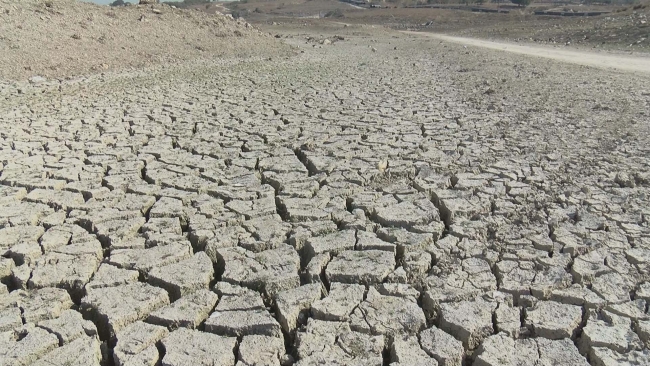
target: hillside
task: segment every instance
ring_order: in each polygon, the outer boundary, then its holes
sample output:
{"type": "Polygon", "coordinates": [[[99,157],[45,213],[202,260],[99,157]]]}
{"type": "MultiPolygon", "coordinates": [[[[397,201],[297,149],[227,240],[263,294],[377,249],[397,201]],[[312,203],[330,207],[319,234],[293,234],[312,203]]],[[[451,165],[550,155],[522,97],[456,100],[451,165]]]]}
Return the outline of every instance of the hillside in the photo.
{"type": "Polygon", "coordinates": [[[138,67],[164,62],[183,60],[229,56],[269,55],[285,52],[287,48],[272,40],[243,20],[235,20],[228,16],[174,8],[167,5],[115,7],[102,6],[70,0],[0,0],[0,78],[22,79],[36,75],[48,77],[61,77],[97,71],[138,67]]]}

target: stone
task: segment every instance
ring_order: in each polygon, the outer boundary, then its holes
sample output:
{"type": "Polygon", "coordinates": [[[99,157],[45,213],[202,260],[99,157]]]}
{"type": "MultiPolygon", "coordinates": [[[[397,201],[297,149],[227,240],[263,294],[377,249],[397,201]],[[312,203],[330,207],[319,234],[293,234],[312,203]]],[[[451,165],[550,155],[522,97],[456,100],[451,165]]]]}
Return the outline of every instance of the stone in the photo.
{"type": "Polygon", "coordinates": [[[418,302],[420,296],[420,292],[409,284],[393,283],[383,283],[374,287],[379,293],[383,295],[390,296],[402,297],[414,302],[418,302]]]}
{"type": "Polygon", "coordinates": [[[330,261],[325,271],[327,279],[330,283],[335,282],[370,285],[381,283],[395,268],[395,258],[392,252],[377,250],[367,250],[365,251],[344,251],[330,261]]]}
{"type": "Polygon", "coordinates": [[[165,290],[139,282],[120,286],[91,289],[87,291],[87,295],[83,297],[81,301],[80,310],[91,318],[98,327],[98,331],[103,338],[111,338],[122,329],[134,322],[145,319],[154,311],[169,304],[169,297],[165,290]]]}
{"type": "Polygon", "coordinates": [[[390,352],[390,360],[392,366],[404,366],[408,365],[427,366],[438,366],[439,362],[435,359],[431,357],[421,348],[417,337],[412,336],[401,339],[396,339],[392,342],[390,352]]]}
{"type": "Polygon", "coordinates": [[[174,301],[186,295],[201,289],[208,289],[210,284],[214,277],[214,271],[213,264],[209,257],[203,252],[198,252],[191,258],[175,263],[154,268],[148,273],[148,282],[155,286],[161,287],[168,291],[171,300],[174,301]]]}
{"type": "Polygon", "coordinates": [[[51,351],[58,347],[59,344],[56,336],[43,329],[28,325],[13,332],[0,333],[0,359],[3,365],[31,365],[39,359],[43,357],[51,351]]]}
{"type": "Polygon", "coordinates": [[[605,347],[595,347],[589,356],[593,366],[614,366],[625,365],[646,366],[650,365],[650,350],[646,349],[639,351],[632,351],[624,354],[605,347]]]}
{"type": "Polygon", "coordinates": [[[34,84],[41,84],[47,81],[47,80],[45,77],[37,75],[33,76],[28,79],[29,83],[34,84]]]}
{"type": "Polygon", "coordinates": [[[310,260],[305,269],[304,277],[305,277],[307,282],[312,283],[323,283],[325,280],[325,269],[331,259],[330,253],[323,253],[318,255],[317,255],[310,260]]]}
{"type": "Polygon", "coordinates": [[[497,289],[497,283],[496,279],[492,273],[488,262],[479,258],[469,258],[462,261],[459,267],[455,263],[448,266],[440,263],[433,267],[429,276],[425,279],[427,286],[427,290],[424,294],[422,301],[423,307],[428,313],[433,314],[437,312],[441,303],[450,302],[455,302],[473,299],[486,291],[493,291],[497,289]]]}
{"type": "Polygon", "coordinates": [[[86,283],[85,289],[91,289],[107,287],[112,287],[138,282],[139,272],[135,270],[129,270],[120,268],[106,263],[102,263],[93,276],[90,282],[86,283]]]}
{"type": "Polygon", "coordinates": [[[62,230],[55,226],[55,227],[48,229],[43,235],[40,240],[40,244],[45,254],[55,249],[69,244],[72,237],[72,232],[67,230],[62,230]]]}
{"type": "Polygon", "coordinates": [[[585,354],[589,354],[594,347],[605,347],[620,353],[626,353],[632,350],[639,350],[643,348],[643,344],[637,334],[632,331],[632,323],[630,319],[611,314],[605,314],[604,319],[598,319],[598,317],[590,317],[582,331],[578,344],[581,353],[585,354]]]}
{"type": "Polygon", "coordinates": [[[269,247],[264,249],[270,249],[274,248],[279,244],[283,244],[287,242],[288,233],[291,229],[291,225],[284,223],[278,215],[272,215],[270,216],[265,216],[248,220],[243,222],[242,225],[256,240],[269,244],[269,247]]]}
{"type": "Polygon", "coordinates": [[[187,365],[208,366],[232,366],[235,362],[235,348],[237,343],[237,339],[233,337],[223,337],[213,334],[184,328],[180,328],[171,333],[161,341],[165,351],[165,355],[162,361],[162,366],[183,366],[187,365]]]}
{"type": "Polygon", "coordinates": [[[330,289],[328,296],[320,300],[313,302],[311,308],[312,314],[315,319],[333,321],[348,321],[353,310],[364,300],[365,289],[364,285],[332,283],[330,289]]]}
{"type": "Polygon", "coordinates": [[[630,293],[633,288],[625,278],[618,273],[610,272],[597,277],[593,280],[591,290],[603,298],[609,303],[614,303],[615,304],[630,301],[630,293]]]}
{"type": "Polygon", "coordinates": [[[585,358],[581,356],[571,340],[567,338],[560,340],[549,340],[551,339],[537,338],[536,342],[538,346],[538,351],[541,356],[540,359],[543,364],[558,365],[568,365],[587,366],[589,364],[585,358]]]}
{"type": "Polygon", "coordinates": [[[219,282],[215,285],[214,290],[221,298],[215,310],[219,312],[223,312],[241,310],[265,309],[266,308],[260,294],[250,289],[230,284],[226,282],[219,282]]]}
{"type": "Polygon", "coordinates": [[[476,349],[473,355],[473,365],[484,366],[511,365],[519,365],[536,364],[539,359],[539,354],[533,354],[533,351],[537,351],[537,347],[533,340],[525,340],[520,343],[516,342],[503,333],[487,337],[482,344],[476,349]],[[518,344],[520,349],[515,349],[518,344]]]}
{"type": "Polygon", "coordinates": [[[533,281],[536,275],[533,262],[521,261],[520,262],[507,260],[498,262],[496,266],[496,274],[500,284],[499,289],[500,291],[510,293],[515,297],[515,302],[521,296],[530,294],[533,281]]]}
{"type": "Polygon", "coordinates": [[[15,261],[16,265],[20,266],[24,264],[32,266],[35,261],[42,256],[42,251],[40,245],[35,241],[24,241],[12,246],[6,253],[15,261]]]}
{"type": "Polygon", "coordinates": [[[131,219],[127,219],[113,220],[102,222],[95,224],[95,233],[104,246],[111,246],[119,244],[121,242],[131,240],[137,235],[142,226],[146,222],[144,217],[136,217],[131,219]]]}
{"type": "Polygon", "coordinates": [[[19,290],[10,293],[10,302],[21,309],[23,318],[26,323],[37,323],[40,321],[58,318],[66,310],[71,308],[74,304],[68,293],[65,290],[56,288],[44,288],[40,289],[27,291],[19,290]]]}
{"type": "Polygon", "coordinates": [[[534,307],[525,309],[525,326],[530,329],[535,336],[551,339],[573,338],[582,321],[582,309],[578,306],[562,304],[551,301],[539,301],[534,307]]]}
{"type": "Polygon", "coordinates": [[[116,335],[117,342],[113,351],[113,358],[116,366],[136,365],[146,365],[155,366],[159,359],[159,353],[156,344],[158,342],[169,334],[166,328],[137,321],[120,330],[116,335]]]}
{"type": "Polygon", "coordinates": [[[461,366],[463,363],[465,351],[462,342],[458,340],[448,333],[434,326],[424,330],[419,333],[420,342],[422,349],[426,351],[427,354],[437,360],[440,366],[461,366]]]}
{"type": "Polygon", "coordinates": [[[576,257],[571,268],[571,274],[573,275],[575,283],[584,284],[590,284],[598,276],[611,272],[611,269],[605,265],[605,254],[598,251],[592,251],[592,252],[576,257]]]}
{"type": "Polygon", "coordinates": [[[458,339],[462,341],[464,346],[468,349],[474,349],[481,343],[483,339],[493,334],[494,332],[492,320],[492,314],[496,308],[497,304],[493,302],[488,302],[479,298],[472,301],[463,301],[455,303],[446,303],[440,304],[439,317],[440,315],[440,329],[449,333],[458,339]]]}
{"type": "Polygon", "coordinates": [[[51,252],[42,257],[35,263],[33,271],[28,283],[28,288],[60,287],[70,290],[73,294],[80,297],[84,287],[89,281],[99,266],[100,260],[94,255],[71,255],[55,252],[51,252]]]}
{"type": "Polygon", "coordinates": [[[185,209],[181,200],[173,198],[167,197],[162,197],[158,199],[149,212],[149,218],[177,218],[182,226],[187,225],[188,221],[188,215],[185,209]]]}
{"type": "Polygon", "coordinates": [[[521,325],[521,312],[520,308],[516,307],[511,307],[504,303],[500,303],[495,311],[496,327],[495,332],[503,332],[508,335],[516,339],[519,338],[521,325]]]}
{"type": "Polygon", "coordinates": [[[108,263],[123,269],[136,270],[145,275],[155,267],[163,266],[179,262],[192,256],[192,250],[191,246],[183,244],[171,244],[173,245],[159,246],[146,249],[118,249],[111,252],[108,263]]]}
{"type": "Polygon", "coordinates": [[[182,327],[192,329],[198,328],[200,324],[208,318],[209,314],[214,308],[218,300],[218,295],[208,290],[198,290],[196,292],[186,295],[166,306],[153,312],[148,316],[147,321],[154,324],[164,326],[170,329],[175,329],[182,327]]]}
{"type": "Polygon", "coordinates": [[[624,303],[618,304],[608,304],[604,309],[614,314],[630,318],[636,320],[646,320],[650,319],[650,315],[646,314],[645,310],[647,305],[645,300],[641,299],[630,301],[624,303]]]}
{"type": "Polygon", "coordinates": [[[374,336],[351,331],[347,323],[323,321],[310,319],[305,329],[296,334],[296,347],[299,360],[297,365],[351,364],[378,366],[383,364],[382,352],[385,346],[385,338],[381,335],[374,336]]]}
{"type": "Polygon", "coordinates": [[[280,324],[264,309],[254,309],[252,310],[239,310],[223,312],[217,311],[212,313],[205,323],[205,331],[225,336],[238,337],[249,335],[260,335],[283,338],[280,324]]]}
{"type": "Polygon", "coordinates": [[[650,348],[650,320],[640,320],[638,322],[635,330],[639,337],[644,343],[646,347],[646,348],[650,348]]]}
{"type": "Polygon", "coordinates": [[[380,208],[376,210],[376,215],[379,223],[388,227],[411,228],[418,225],[426,224],[434,220],[439,221],[440,219],[440,215],[437,209],[431,202],[427,202],[416,205],[408,201],[404,201],[395,205],[380,208]]]}
{"type": "Polygon", "coordinates": [[[297,288],[280,292],[275,296],[276,312],[279,322],[286,333],[291,333],[300,325],[306,324],[306,322],[309,317],[311,306],[314,302],[321,299],[325,291],[323,286],[319,283],[301,286],[297,288]]]}
{"type": "Polygon", "coordinates": [[[364,231],[357,231],[357,239],[356,248],[359,250],[381,250],[391,252],[394,254],[396,253],[396,245],[380,239],[373,233],[364,231]]]}
{"type": "Polygon", "coordinates": [[[247,220],[253,219],[266,216],[271,216],[276,214],[276,208],[275,199],[272,197],[249,200],[231,200],[225,205],[228,209],[237,214],[242,216],[247,220]]]}
{"type": "Polygon", "coordinates": [[[7,332],[19,328],[23,325],[20,308],[16,307],[8,307],[0,310],[0,332],[7,332]]]}
{"type": "Polygon", "coordinates": [[[13,287],[23,290],[28,290],[28,283],[32,273],[32,269],[28,264],[23,264],[23,265],[11,268],[11,280],[13,287]]]}
{"type": "Polygon", "coordinates": [[[280,357],[285,354],[285,348],[283,338],[272,337],[257,335],[250,335],[248,336],[244,336],[239,345],[238,352],[238,361],[237,365],[244,366],[280,366],[280,357]]]}
{"type": "Polygon", "coordinates": [[[0,257],[0,280],[5,280],[11,276],[12,270],[15,266],[15,265],[14,261],[10,258],[0,257]]]}
{"type": "Polygon", "coordinates": [[[97,337],[80,337],[68,344],[65,344],[61,347],[53,350],[31,365],[38,366],[64,365],[68,366],[98,366],[102,365],[102,356],[101,343],[97,337]]]}
{"type": "Polygon", "coordinates": [[[587,308],[599,308],[605,305],[606,301],[589,289],[578,284],[575,284],[565,289],[556,289],[551,292],[550,300],[570,305],[577,305],[584,306],[587,308]]]}
{"type": "Polygon", "coordinates": [[[586,359],[580,355],[570,339],[566,338],[559,340],[552,340],[541,338],[514,340],[503,333],[488,337],[476,350],[473,355],[474,360],[473,365],[484,366],[511,365],[574,365],[585,366],[589,365],[586,359]]]}
{"type": "Polygon", "coordinates": [[[304,256],[307,262],[317,255],[324,253],[338,254],[346,250],[353,250],[356,243],[355,230],[345,230],[322,236],[309,238],[305,243],[304,248],[304,256]]]}
{"type": "Polygon", "coordinates": [[[370,288],[365,300],[353,312],[350,318],[352,330],[367,334],[392,336],[405,335],[414,335],[424,328],[426,321],[424,313],[417,303],[406,298],[380,295],[374,288],[370,288]]]}
{"type": "Polygon", "coordinates": [[[150,218],[147,223],[142,226],[141,231],[146,235],[149,233],[168,233],[180,235],[182,234],[182,230],[180,220],[178,217],[173,217],[171,218],[150,218]]]}
{"type": "Polygon", "coordinates": [[[85,320],[79,312],[72,310],[64,310],[58,318],[54,319],[41,321],[37,323],[37,326],[44,329],[57,336],[60,344],[63,345],[70,343],[82,337],[98,337],[96,326],[91,321],[85,320]]]}
{"type": "Polygon", "coordinates": [[[221,280],[257,290],[271,296],[281,291],[297,287],[301,284],[298,272],[300,268],[300,257],[290,245],[281,245],[276,248],[256,253],[240,248],[226,248],[218,251],[219,257],[218,266],[224,269],[221,280]]]}

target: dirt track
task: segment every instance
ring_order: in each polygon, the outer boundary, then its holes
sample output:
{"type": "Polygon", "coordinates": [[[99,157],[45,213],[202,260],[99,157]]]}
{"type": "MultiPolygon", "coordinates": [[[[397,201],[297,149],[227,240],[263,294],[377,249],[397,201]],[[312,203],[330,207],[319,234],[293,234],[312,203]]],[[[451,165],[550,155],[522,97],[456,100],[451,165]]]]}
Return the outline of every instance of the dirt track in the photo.
{"type": "Polygon", "coordinates": [[[647,73],[650,73],[650,56],[644,57],[627,56],[601,52],[590,52],[574,50],[570,50],[547,46],[522,45],[518,44],[491,41],[423,32],[405,31],[402,33],[432,37],[440,40],[472,46],[504,51],[524,55],[545,58],[580,65],[600,68],[647,73]]]}

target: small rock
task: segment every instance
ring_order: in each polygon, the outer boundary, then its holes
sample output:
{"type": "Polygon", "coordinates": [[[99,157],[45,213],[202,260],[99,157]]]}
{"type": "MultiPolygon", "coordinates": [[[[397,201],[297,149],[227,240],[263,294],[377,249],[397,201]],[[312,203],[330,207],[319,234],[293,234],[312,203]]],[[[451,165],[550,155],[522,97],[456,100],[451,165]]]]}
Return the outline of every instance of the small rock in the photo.
{"type": "Polygon", "coordinates": [[[525,309],[525,323],[527,328],[529,328],[536,337],[542,337],[552,339],[573,338],[582,320],[582,308],[578,306],[562,304],[552,301],[539,301],[531,308],[525,309]]]}
{"type": "Polygon", "coordinates": [[[36,75],[38,76],[33,76],[28,79],[29,83],[34,84],[40,84],[47,81],[47,80],[45,77],[36,75]]]}

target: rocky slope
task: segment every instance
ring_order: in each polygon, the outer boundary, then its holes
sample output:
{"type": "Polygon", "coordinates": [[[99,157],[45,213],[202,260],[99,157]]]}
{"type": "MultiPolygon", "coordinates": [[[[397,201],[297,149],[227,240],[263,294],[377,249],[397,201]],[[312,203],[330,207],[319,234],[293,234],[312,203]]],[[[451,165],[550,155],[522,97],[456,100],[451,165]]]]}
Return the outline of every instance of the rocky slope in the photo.
{"type": "Polygon", "coordinates": [[[118,7],[102,6],[70,0],[0,0],[0,79],[23,79],[36,75],[51,77],[60,77],[114,69],[120,69],[201,58],[206,59],[228,56],[271,56],[286,52],[284,48],[242,20],[234,20],[229,16],[177,9],[164,5],[149,5],[118,7]]]}

